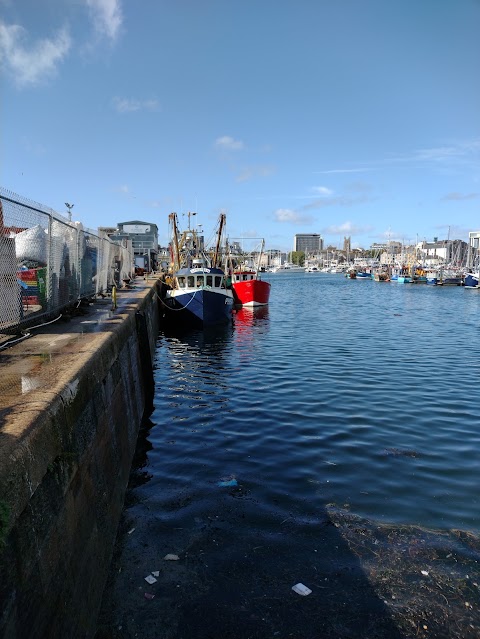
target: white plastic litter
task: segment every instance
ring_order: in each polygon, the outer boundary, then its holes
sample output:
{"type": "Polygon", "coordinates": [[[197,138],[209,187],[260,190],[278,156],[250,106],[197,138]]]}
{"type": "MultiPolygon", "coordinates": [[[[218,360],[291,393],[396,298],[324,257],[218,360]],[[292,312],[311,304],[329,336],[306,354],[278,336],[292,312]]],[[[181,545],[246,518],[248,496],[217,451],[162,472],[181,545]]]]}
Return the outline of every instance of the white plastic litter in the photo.
{"type": "Polygon", "coordinates": [[[145,577],[145,581],[150,584],[156,583],[157,579],[151,575],[147,575],[149,576],[145,577]]]}
{"type": "Polygon", "coordinates": [[[302,583],[298,583],[292,587],[292,591],[293,590],[300,595],[305,596],[309,595],[312,591],[312,590],[307,587],[303,584],[302,583]]]}
{"type": "Polygon", "coordinates": [[[160,572],[158,571],[153,571],[152,574],[155,577],[159,577],[160,572]]]}
{"type": "Polygon", "coordinates": [[[164,560],[168,560],[173,561],[179,560],[179,556],[175,554],[167,554],[166,556],[165,554],[164,560]]]}
{"type": "Polygon", "coordinates": [[[47,236],[44,229],[39,224],[33,227],[19,233],[15,237],[15,243],[16,257],[18,261],[27,260],[37,261],[42,264],[47,264],[47,236]]]}

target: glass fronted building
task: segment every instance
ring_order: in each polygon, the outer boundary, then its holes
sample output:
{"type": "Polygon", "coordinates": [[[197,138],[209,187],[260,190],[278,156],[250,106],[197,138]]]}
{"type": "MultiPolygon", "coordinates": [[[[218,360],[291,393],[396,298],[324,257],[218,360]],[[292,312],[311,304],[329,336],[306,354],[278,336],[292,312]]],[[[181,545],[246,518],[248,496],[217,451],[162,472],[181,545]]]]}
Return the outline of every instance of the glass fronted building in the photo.
{"type": "Polygon", "coordinates": [[[306,256],[307,254],[316,255],[323,249],[323,239],[320,234],[296,234],[294,237],[294,245],[293,250],[299,252],[304,252],[306,256]]]}

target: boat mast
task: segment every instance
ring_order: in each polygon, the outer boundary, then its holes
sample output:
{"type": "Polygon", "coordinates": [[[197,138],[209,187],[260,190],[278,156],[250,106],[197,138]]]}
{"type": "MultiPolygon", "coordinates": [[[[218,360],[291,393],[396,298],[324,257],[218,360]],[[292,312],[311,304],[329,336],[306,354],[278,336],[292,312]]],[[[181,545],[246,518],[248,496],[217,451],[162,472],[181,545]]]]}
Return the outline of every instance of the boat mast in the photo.
{"type": "Polygon", "coordinates": [[[220,250],[222,236],[223,230],[225,224],[226,216],[224,213],[221,213],[219,217],[219,224],[217,234],[217,240],[214,254],[212,262],[212,266],[213,268],[217,267],[220,250]]]}
{"type": "Polygon", "coordinates": [[[177,215],[174,211],[169,216],[169,222],[172,227],[172,238],[171,240],[173,256],[172,254],[173,267],[174,271],[178,270],[180,266],[179,261],[179,249],[178,238],[177,215]]]}
{"type": "Polygon", "coordinates": [[[257,263],[255,267],[256,274],[258,278],[258,273],[260,272],[262,256],[264,251],[265,243],[264,237],[263,239],[262,237],[260,248],[259,250],[257,263]]]}

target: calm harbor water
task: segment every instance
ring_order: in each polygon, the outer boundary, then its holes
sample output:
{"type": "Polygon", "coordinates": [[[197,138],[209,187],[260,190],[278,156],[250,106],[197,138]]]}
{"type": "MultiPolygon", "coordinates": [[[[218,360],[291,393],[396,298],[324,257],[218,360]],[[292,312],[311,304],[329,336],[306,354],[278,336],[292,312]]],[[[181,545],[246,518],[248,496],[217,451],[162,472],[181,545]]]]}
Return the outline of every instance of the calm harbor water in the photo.
{"type": "MultiPolygon", "coordinates": [[[[290,610],[287,624],[278,605],[242,617],[253,626],[242,633],[229,630],[243,608],[248,609],[254,599],[262,601],[269,583],[286,583],[289,592],[296,581],[321,590],[318,527],[330,521],[329,513],[337,511],[388,527],[416,526],[440,532],[458,529],[477,536],[480,531],[478,472],[480,465],[480,358],[480,293],[460,288],[350,280],[339,274],[265,274],[272,285],[270,305],[258,311],[239,310],[232,325],[209,333],[159,334],[155,368],[156,406],[138,452],[125,511],[123,538],[116,560],[128,576],[123,588],[143,595],[144,585],[137,580],[157,568],[160,557],[169,552],[189,559],[190,574],[180,560],[169,582],[163,565],[162,595],[179,614],[162,614],[169,628],[149,635],[138,626],[157,619],[143,606],[141,623],[134,604],[123,604],[118,636],[199,637],[369,636],[352,631],[358,626],[358,614],[346,631],[313,624],[290,610]],[[206,595],[197,609],[217,615],[217,630],[199,634],[193,602],[176,603],[172,591],[187,584],[206,595]],[[249,579],[250,604],[238,599],[228,575],[235,574],[237,587],[249,579]],[[230,618],[230,627],[218,627],[219,619],[230,618]]],[[[346,560],[342,560],[359,580],[362,572],[354,559],[346,560]]],[[[373,593],[369,606],[379,620],[383,613],[375,608],[373,593]]],[[[396,637],[391,627],[375,636],[396,637]]],[[[118,582],[110,591],[123,592],[118,582]]],[[[333,547],[343,549],[338,539],[333,547]]]]}
{"type": "Polygon", "coordinates": [[[151,434],[153,449],[148,458],[153,484],[195,484],[197,490],[210,490],[222,476],[234,475],[238,482],[250,485],[266,505],[280,494],[292,494],[321,503],[349,504],[350,510],[365,517],[444,528],[480,529],[478,470],[480,466],[480,363],[477,352],[480,341],[480,294],[458,287],[434,287],[348,280],[340,275],[287,274],[270,276],[272,295],[270,306],[256,313],[243,308],[237,315],[233,329],[206,335],[161,336],[158,343],[157,412],[151,418],[160,425],[151,434]]]}

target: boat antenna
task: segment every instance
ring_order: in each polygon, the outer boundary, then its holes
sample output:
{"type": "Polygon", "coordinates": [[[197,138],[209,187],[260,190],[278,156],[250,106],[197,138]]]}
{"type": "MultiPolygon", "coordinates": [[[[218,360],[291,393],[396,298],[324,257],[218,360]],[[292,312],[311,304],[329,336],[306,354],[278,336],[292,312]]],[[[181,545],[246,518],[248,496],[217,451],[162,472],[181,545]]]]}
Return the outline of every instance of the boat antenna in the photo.
{"type": "Polygon", "coordinates": [[[189,231],[192,230],[190,226],[190,221],[191,217],[192,217],[196,215],[196,212],[190,212],[189,210],[188,215],[188,229],[189,231]]]}

